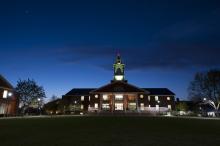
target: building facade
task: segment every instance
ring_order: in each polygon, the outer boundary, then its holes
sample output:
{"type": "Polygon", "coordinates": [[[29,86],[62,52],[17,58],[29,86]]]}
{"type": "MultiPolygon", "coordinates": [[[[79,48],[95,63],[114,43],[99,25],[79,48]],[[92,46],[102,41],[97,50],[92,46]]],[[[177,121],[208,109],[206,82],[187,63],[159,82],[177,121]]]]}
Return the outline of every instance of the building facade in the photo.
{"type": "Polygon", "coordinates": [[[122,62],[120,55],[117,55],[116,61],[113,66],[114,70],[114,76],[110,83],[103,86],[99,88],[75,88],[70,91],[65,95],[63,95],[62,100],[66,102],[65,111],[69,113],[75,113],[76,111],[80,111],[84,113],[166,113],[171,111],[175,109],[175,94],[167,88],[141,88],[131,84],[125,79],[125,66],[122,62]]]}
{"type": "Polygon", "coordinates": [[[18,101],[16,97],[16,94],[15,94],[13,86],[2,76],[0,74],[0,116],[16,115],[18,107],[18,101]]]}

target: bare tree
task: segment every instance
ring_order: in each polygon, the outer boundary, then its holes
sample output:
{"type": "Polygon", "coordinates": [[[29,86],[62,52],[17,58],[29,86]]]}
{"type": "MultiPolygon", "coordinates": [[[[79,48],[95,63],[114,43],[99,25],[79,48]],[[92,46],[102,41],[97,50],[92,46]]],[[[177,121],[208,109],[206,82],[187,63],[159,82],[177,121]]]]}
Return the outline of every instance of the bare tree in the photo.
{"type": "Polygon", "coordinates": [[[44,88],[42,86],[38,86],[36,82],[33,80],[27,79],[29,80],[20,80],[17,82],[16,91],[19,95],[19,100],[21,107],[21,108],[23,112],[29,107],[33,104],[36,104],[39,108],[41,104],[42,106],[43,101],[43,98],[47,97],[45,95],[45,93],[44,88]]]}
{"type": "Polygon", "coordinates": [[[204,104],[208,104],[213,107],[216,111],[219,109],[220,103],[220,70],[209,70],[211,71],[198,73],[195,76],[194,80],[190,83],[190,85],[188,89],[189,94],[189,98],[195,101],[200,101],[204,103],[204,104]]]}

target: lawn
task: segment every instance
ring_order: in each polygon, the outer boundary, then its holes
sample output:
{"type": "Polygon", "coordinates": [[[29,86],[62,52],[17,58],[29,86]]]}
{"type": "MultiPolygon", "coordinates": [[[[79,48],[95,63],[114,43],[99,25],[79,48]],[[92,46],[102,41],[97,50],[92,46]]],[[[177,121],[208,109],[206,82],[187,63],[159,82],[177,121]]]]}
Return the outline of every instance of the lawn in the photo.
{"type": "Polygon", "coordinates": [[[0,120],[0,146],[146,146],[150,145],[154,146],[158,146],[162,145],[167,146],[193,146],[197,145],[201,146],[205,145],[214,146],[220,146],[220,120],[209,120],[189,119],[150,117],[60,117],[58,118],[54,118],[14,119],[0,120]]]}

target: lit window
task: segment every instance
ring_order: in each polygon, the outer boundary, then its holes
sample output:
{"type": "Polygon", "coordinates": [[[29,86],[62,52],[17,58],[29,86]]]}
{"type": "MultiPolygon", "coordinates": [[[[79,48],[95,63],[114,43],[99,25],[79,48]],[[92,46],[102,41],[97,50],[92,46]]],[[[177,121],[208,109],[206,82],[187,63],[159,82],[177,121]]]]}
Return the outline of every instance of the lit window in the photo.
{"type": "Polygon", "coordinates": [[[150,101],[150,96],[148,96],[148,101],[150,101]]]}
{"type": "Polygon", "coordinates": [[[95,109],[98,109],[98,103],[95,103],[95,109]]]}
{"type": "Polygon", "coordinates": [[[81,101],[84,101],[84,96],[81,96],[81,101]]]}
{"type": "Polygon", "coordinates": [[[102,106],[103,110],[107,110],[110,109],[110,105],[108,104],[102,104],[102,106]]]}
{"type": "Polygon", "coordinates": [[[156,105],[156,110],[159,110],[159,105],[156,105]]]}
{"type": "Polygon", "coordinates": [[[81,109],[83,110],[84,109],[84,105],[81,105],[81,109]]]}
{"type": "Polygon", "coordinates": [[[155,100],[158,101],[158,96],[155,96],[155,100]]]}
{"type": "Polygon", "coordinates": [[[116,96],[115,94],[115,99],[118,100],[123,100],[123,95],[117,94],[116,96]]]}
{"type": "Polygon", "coordinates": [[[95,98],[98,98],[98,95],[96,93],[95,98]]]}
{"type": "Polygon", "coordinates": [[[144,103],[141,103],[140,106],[140,110],[144,110],[144,103]]]}
{"type": "Polygon", "coordinates": [[[89,102],[90,100],[90,95],[89,97],[89,102]]]}
{"type": "Polygon", "coordinates": [[[141,95],[140,94],[140,98],[143,98],[145,96],[141,95]]]}
{"type": "Polygon", "coordinates": [[[3,98],[7,98],[8,92],[7,90],[4,90],[3,94],[3,98]]]}
{"type": "Polygon", "coordinates": [[[170,97],[167,97],[167,100],[170,100],[170,97]]]}
{"type": "Polygon", "coordinates": [[[103,100],[108,100],[108,95],[103,95],[103,100]]]}
{"type": "Polygon", "coordinates": [[[169,106],[168,104],[168,109],[171,110],[172,109],[170,104],[169,106]]]}
{"type": "Polygon", "coordinates": [[[115,110],[123,110],[123,103],[115,103],[115,110]]]}

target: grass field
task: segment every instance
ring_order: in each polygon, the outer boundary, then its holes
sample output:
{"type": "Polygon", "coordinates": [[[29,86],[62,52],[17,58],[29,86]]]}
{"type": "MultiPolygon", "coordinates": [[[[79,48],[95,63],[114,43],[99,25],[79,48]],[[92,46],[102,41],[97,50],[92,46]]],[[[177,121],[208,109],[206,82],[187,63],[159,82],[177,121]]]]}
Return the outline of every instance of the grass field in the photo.
{"type": "Polygon", "coordinates": [[[0,120],[0,146],[146,146],[150,145],[155,146],[163,145],[170,146],[193,146],[197,145],[201,146],[205,145],[214,146],[220,146],[220,120],[210,120],[188,119],[149,117],[61,117],[59,118],[50,118],[16,119],[12,119],[0,120]]]}

